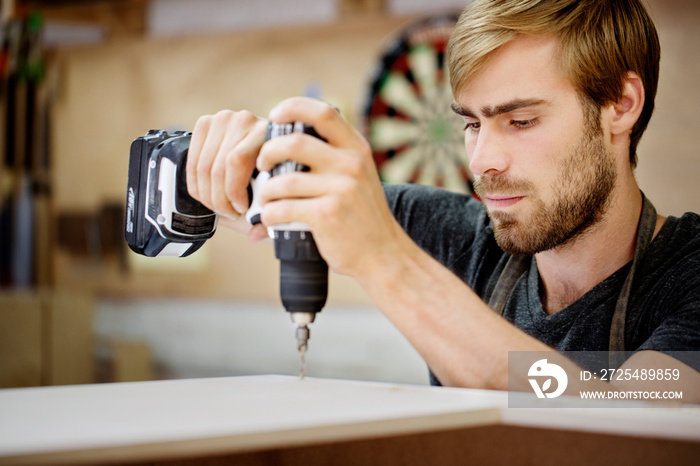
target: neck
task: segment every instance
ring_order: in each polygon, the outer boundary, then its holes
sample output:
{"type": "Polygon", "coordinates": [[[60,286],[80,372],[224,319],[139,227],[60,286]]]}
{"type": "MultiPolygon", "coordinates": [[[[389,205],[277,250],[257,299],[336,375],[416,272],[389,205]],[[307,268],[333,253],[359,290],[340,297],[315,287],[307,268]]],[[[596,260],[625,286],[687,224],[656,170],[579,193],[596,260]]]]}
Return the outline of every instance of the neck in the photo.
{"type": "MultiPolygon", "coordinates": [[[[610,204],[600,220],[581,235],[566,245],[536,254],[537,266],[543,285],[541,296],[544,309],[549,315],[570,305],[606,278],[633,259],[635,250],[637,231],[642,205],[642,196],[633,175],[628,179],[621,181],[611,195],[610,204]]],[[[663,217],[658,217],[655,235],[663,222],[663,217]]]]}

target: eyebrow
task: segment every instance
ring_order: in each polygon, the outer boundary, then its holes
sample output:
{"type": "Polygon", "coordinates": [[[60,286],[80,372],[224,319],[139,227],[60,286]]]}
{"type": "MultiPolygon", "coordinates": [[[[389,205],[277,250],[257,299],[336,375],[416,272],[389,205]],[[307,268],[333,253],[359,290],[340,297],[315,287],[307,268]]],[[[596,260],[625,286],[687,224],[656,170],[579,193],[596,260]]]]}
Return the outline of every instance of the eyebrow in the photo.
{"type": "MultiPolygon", "coordinates": [[[[481,108],[481,113],[488,118],[499,115],[506,114],[519,109],[541,105],[547,104],[549,102],[544,99],[536,99],[517,99],[492,107],[488,107],[486,106],[481,108]]],[[[451,105],[451,109],[457,114],[464,117],[476,118],[476,113],[471,109],[461,106],[454,101],[451,105]]]]}

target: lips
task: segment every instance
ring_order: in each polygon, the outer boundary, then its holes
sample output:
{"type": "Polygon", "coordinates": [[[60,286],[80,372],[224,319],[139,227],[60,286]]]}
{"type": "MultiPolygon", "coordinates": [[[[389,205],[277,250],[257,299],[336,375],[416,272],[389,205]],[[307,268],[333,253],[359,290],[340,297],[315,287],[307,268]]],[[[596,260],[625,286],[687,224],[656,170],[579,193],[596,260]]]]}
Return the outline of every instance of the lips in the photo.
{"type": "Polygon", "coordinates": [[[487,195],[484,199],[490,208],[495,209],[501,209],[509,207],[517,203],[525,197],[523,196],[516,196],[494,195],[487,195]]]}

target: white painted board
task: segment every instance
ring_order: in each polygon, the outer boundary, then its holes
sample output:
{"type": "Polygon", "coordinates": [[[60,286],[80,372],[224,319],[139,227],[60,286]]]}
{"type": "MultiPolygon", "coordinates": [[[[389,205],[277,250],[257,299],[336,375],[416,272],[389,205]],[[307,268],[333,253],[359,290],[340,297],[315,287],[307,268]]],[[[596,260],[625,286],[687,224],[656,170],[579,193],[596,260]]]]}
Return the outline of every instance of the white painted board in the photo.
{"type": "MultiPolygon", "coordinates": [[[[0,390],[0,463],[48,453],[66,462],[73,454],[76,459],[124,460],[160,457],[164,454],[232,453],[437,430],[470,426],[504,424],[590,431],[700,441],[700,415],[697,409],[613,408],[603,403],[572,404],[570,408],[507,408],[507,393],[499,392],[308,378],[303,380],[289,376],[238,377],[0,390]]],[[[559,406],[567,406],[568,400],[562,399],[559,406]]]]}

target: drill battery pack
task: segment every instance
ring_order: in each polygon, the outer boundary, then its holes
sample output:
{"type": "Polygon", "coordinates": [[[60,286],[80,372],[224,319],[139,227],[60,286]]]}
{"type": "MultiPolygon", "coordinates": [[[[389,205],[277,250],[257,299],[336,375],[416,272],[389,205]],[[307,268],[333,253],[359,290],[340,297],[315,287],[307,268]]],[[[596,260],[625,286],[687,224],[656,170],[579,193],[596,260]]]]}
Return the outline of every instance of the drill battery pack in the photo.
{"type": "Polygon", "coordinates": [[[130,248],[135,252],[149,257],[164,256],[184,257],[190,255],[202,246],[206,240],[212,237],[216,229],[218,216],[189,195],[186,185],[186,160],[191,137],[191,132],[177,132],[171,133],[161,130],[151,130],[145,136],[135,139],[131,145],[129,162],[126,207],[125,238],[130,248]]]}

